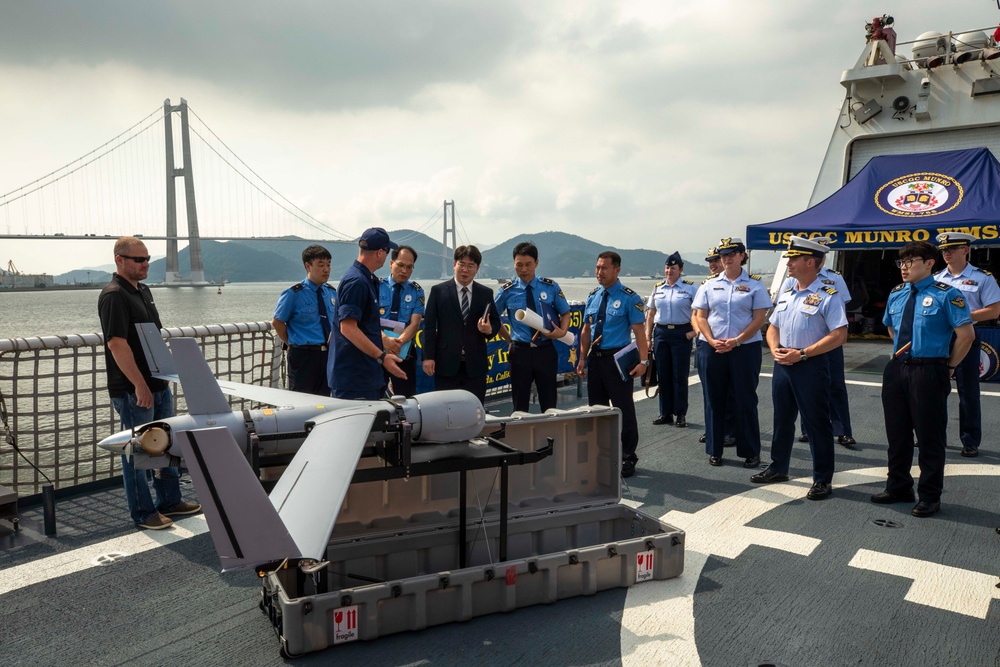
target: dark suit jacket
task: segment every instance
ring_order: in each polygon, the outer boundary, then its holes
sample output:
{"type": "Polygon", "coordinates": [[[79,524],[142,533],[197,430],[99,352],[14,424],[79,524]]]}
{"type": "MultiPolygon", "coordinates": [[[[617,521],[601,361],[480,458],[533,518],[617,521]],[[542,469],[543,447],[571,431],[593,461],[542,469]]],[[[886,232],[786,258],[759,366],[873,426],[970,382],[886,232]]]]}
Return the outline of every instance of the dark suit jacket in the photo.
{"type": "Polygon", "coordinates": [[[435,360],[435,373],[446,377],[458,375],[461,358],[461,351],[465,350],[466,371],[469,377],[485,376],[488,370],[486,341],[496,335],[501,325],[500,316],[493,299],[493,291],[474,281],[471,286],[471,301],[468,321],[463,324],[458,289],[455,279],[431,287],[424,315],[422,349],[423,360],[435,360]],[[491,333],[487,335],[478,331],[477,324],[488,306],[490,310],[491,333]]]}

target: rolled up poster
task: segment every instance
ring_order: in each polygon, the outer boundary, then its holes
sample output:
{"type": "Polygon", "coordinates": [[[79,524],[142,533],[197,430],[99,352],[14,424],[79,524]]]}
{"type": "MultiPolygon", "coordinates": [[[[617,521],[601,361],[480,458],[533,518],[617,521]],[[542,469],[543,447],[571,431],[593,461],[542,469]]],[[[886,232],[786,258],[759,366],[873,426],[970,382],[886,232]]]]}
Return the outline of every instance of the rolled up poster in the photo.
{"type": "MultiPolygon", "coordinates": [[[[543,318],[531,309],[518,309],[515,314],[515,319],[532,328],[543,333],[549,333],[552,331],[544,327],[543,318]]],[[[567,330],[566,334],[557,340],[571,347],[575,342],[575,335],[567,330]]]]}

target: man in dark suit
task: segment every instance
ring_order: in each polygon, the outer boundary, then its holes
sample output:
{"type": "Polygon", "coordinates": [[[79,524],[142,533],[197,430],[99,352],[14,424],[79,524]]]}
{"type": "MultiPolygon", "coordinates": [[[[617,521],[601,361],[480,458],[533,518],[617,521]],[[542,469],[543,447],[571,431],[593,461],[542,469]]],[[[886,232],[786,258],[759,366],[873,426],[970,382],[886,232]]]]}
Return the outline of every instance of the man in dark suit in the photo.
{"type": "Polygon", "coordinates": [[[486,374],[489,369],[487,355],[487,341],[496,335],[501,325],[491,288],[473,282],[483,257],[477,247],[470,245],[458,247],[454,253],[454,279],[432,287],[426,305],[422,346],[424,372],[435,379],[436,390],[463,389],[474,394],[484,403],[486,390],[486,374]]]}

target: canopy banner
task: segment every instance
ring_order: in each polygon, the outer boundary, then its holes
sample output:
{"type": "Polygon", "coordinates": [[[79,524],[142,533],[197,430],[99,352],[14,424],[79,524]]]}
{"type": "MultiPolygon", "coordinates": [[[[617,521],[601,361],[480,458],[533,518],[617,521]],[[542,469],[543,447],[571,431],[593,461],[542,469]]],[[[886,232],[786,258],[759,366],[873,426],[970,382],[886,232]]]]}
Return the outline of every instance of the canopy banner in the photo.
{"type": "Polygon", "coordinates": [[[786,247],[790,236],[797,235],[809,238],[829,236],[832,250],[887,248],[899,247],[913,241],[933,241],[939,233],[960,232],[976,235],[984,245],[1000,245],[1000,164],[987,148],[943,152],[875,157],[851,180],[827,199],[799,214],[782,220],[747,227],[747,248],[778,250],[786,247]]]}

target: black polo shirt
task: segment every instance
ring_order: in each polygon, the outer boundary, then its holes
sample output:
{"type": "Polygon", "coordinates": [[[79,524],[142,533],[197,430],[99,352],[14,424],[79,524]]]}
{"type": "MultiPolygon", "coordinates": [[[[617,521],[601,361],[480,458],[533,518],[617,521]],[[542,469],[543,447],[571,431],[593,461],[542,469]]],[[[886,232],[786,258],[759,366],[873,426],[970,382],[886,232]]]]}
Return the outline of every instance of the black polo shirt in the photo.
{"type": "Polygon", "coordinates": [[[140,370],[151,392],[161,391],[169,386],[165,380],[152,378],[135,324],[151,322],[161,329],[161,322],[150,289],[142,283],[138,283],[138,289],[132,286],[130,281],[114,273],[112,280],[103,288],[98,301],[98,310],[105,342],[105,353],[108,389],[111,397],[120,397],[135,393],[135,387],[122,372],[117,365],[107,343],[113,337],[125,337],[140,370]]]}

